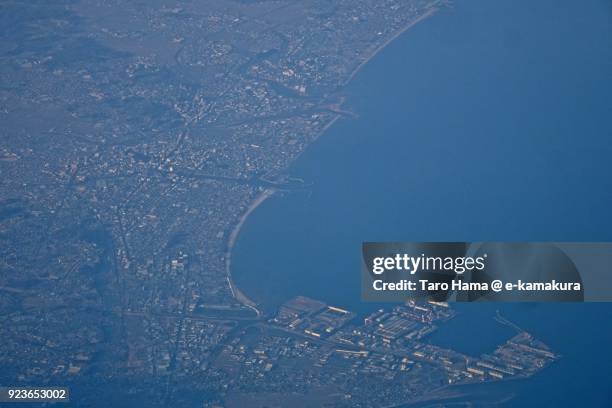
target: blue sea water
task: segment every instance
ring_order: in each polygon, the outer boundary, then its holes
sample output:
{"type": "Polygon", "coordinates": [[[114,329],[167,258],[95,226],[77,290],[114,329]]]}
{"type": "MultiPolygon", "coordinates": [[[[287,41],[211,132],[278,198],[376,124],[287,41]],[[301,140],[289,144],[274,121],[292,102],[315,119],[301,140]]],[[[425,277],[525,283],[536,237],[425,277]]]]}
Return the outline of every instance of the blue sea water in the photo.
{"type": "MultiPolygon", "coordinates": [[[[462,0],[408,31],[367,64],[345,91],[351,108],[360,115],[358,119],[342,119],[308,150],[291,168],[291,174],[314,184],[310,192],[275,195],[254,212],[241,232],[233,257],[235,279],[243,291],[271,309],[293,295],[303,294],[363,313],[376,306],[360,301],[360,245],[362,241],[484,241],[612,241],[612,2],[604,0],[462,0]]],[[[433,342],[473,354],[485,353],[512,334],[492,319],[496,309],[563,355],[561,360],[532,379],[507,385],[518,394],[507,406],[612,407],[612,304],[458,304],[460,316],[429,339],[433,342]]]]}

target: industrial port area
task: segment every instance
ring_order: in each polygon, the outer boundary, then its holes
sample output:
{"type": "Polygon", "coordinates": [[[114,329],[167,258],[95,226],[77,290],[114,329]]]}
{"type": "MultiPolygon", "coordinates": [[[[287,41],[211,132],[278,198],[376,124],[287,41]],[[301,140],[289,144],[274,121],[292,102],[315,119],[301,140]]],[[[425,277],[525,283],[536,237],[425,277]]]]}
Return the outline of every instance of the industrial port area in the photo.
{"type": "MultiPolygon", "coordinates": [[[[276,401],[283,406],[292,402],[291,395],[301,395],[302,400],[296,405],[305,406],[331,404],[335,406],[369,406],[382,403],[386,406],[404,405],[408,402],[420,402],[452,390],[455,385],[467,385],[530,377],[559,358],[547,345],[515,326],[517,333],[490,353],[472,356],[431,344],[427,339],[437,328],[455,317],[457,313],[447,303],[435,302],[424,303],[408,302],[386,310],[378,310],[366,317],[359,324],[355,313],[309,298],[300,296],[283,304],[274,317],[241,327],[219,354],[215,361],[216,367],[233,379],[231,397],[227,406],[259,406],[258,400],[276,401]]],[[[513,325],[499,314],[496,319],[505,325],[513,325]]]]}

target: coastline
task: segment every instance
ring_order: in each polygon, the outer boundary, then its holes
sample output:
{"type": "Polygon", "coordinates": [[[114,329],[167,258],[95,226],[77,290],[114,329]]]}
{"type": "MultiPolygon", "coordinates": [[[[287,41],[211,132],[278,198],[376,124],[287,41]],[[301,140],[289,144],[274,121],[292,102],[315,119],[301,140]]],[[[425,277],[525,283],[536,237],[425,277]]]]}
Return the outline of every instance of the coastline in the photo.
{"type": "Polygon", "coordinates": [[[225,256],[225,260],[226,278],[231,291],[234,298],[245,306],[255,311],[257,317],[260,317],[262,313],[257,307],[256,303],[245,295],[237,286],[233,281],[231,274],[231,261],[232,251],[238,236],[242,227],[251,213],[267,199],[273,195],[276,190],[274,189],[266,189],[258,195],[243,214],[231,233],[228,240],[225,256]]]}
{"type": "MultiPolygon", "coordinates": [[[[258,207],[277,191],[274,189],[266,189],[259,194],[249,206],[229,235],[225,257],[226,278],[233,297],[244,306],[254,310],[258,318],[262,317],[262,313],[257,307],[257,303],[244,294],[238,287],[233,280],[231,274],[231,261],[232,251],[241,230],[244,224],[248,218],[254,211],[258,207]]],[[[427,7],[425,12],[392,35],[385,41],[378,46],[374,47],[370,52],[366,51],[366,57],[356,66],[348,77],[342,84],[344,86],[350,82],[359,72],[363,67],[385,48],[391,43],[411,28],[435,14],[440,9],[440,5],[446,3],[446,0],[435,0],[427,7]]],[[[318,133],[309,144],[309,145],[315,142],[343,116],[337,112],[330,120],[318,133]]],[[[308,145],[295,157],[294,161],[298,159],[307,149],[308,145]]]]}
{"type": "Polygon", "coordinates": [[[392,35],[385,41],[368,53],[366,50],[366,56],[362,62],[358,64],[356,68],[352,71],[347,80],[343,82],[343,85],[348,84],[369,61],[373,58],[391,43],[411,28],[430,17],[440,10],[441,4],[445,4],[447,0],[435,0],[427,7],[425,12],[414,20],[392,35]]]}

